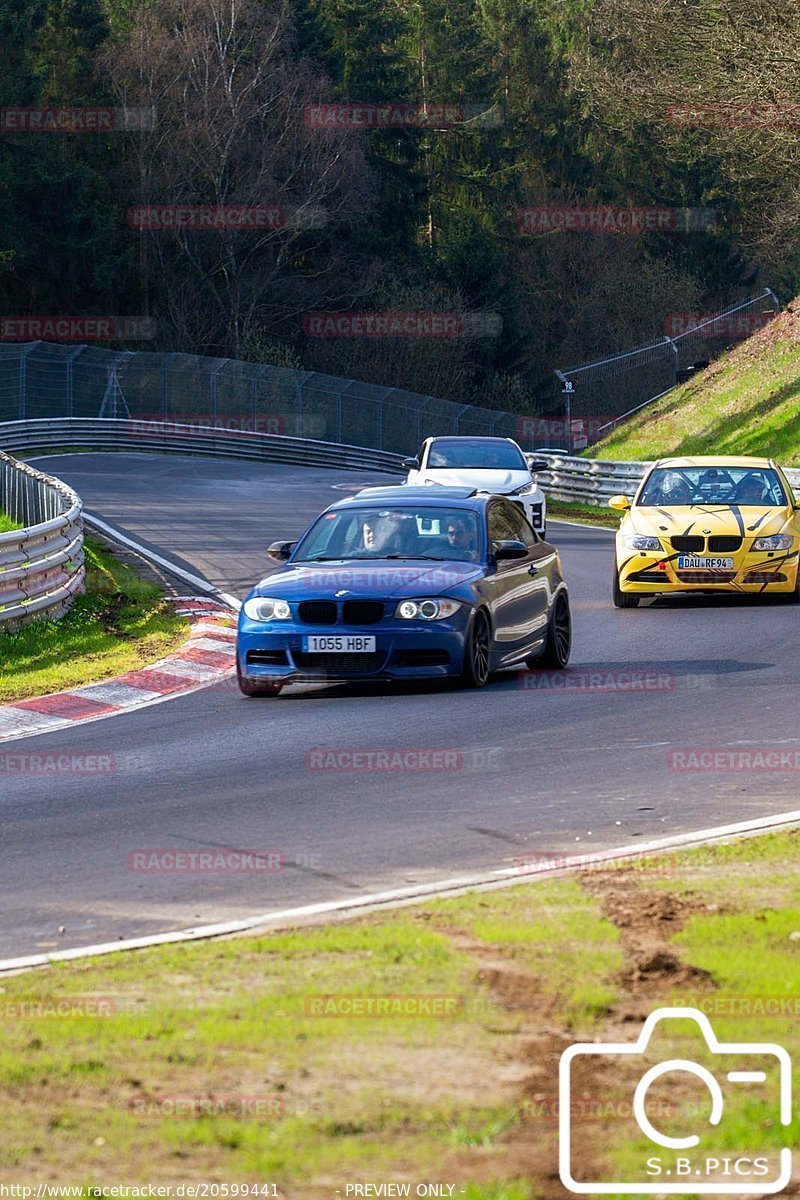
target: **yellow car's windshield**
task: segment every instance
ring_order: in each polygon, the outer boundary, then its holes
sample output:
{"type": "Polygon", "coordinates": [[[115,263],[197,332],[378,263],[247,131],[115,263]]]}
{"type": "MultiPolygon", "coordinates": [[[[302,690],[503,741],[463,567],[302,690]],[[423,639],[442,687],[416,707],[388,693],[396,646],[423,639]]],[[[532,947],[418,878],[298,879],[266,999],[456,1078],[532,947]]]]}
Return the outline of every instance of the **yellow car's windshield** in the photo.
{"type": "Polygon", "coordinates": [[[741,466],[695,466],[685,467],[656,468],[650,474],[638,499],[639,506],[665,507],[712,504],[781,507],[789,503],[778,473],[772,468],[741,466]]]}

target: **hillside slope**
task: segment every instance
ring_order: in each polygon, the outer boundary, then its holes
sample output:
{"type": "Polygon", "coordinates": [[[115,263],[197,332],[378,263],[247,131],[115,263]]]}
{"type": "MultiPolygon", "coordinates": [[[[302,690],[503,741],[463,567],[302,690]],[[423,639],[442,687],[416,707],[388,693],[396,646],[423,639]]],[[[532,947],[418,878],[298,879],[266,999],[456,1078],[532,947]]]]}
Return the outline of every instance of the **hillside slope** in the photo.
{"type": "Polygon", "coordinates": [[[788,465],[800,464],[800,297],[768,325],[688,382],[629,420],[587,452],[593,458],[624,460],[647,460],[668,455],[717,452],[773,456],[788,465]]]}

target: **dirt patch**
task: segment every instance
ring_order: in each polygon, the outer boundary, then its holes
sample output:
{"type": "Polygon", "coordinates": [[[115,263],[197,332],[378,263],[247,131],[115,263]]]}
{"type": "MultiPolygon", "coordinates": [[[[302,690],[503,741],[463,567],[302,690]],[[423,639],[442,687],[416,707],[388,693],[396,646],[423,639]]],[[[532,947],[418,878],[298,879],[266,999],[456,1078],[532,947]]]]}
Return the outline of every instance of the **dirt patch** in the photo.
{"type": "MultiPolygon", "coordinates": [[[[561,1054],[577,1037],[565,1029],[559,1003],[536,976],[522,969],[511,954],[443,926],[440,931],[475,962],[476,976],[500,1011],[517,1018],[504,1043],[504,1054],[496,1065],[501,1079],[517,1085],[516,1122],[485,1146],[462,1148],[443,1164],[444,1178],[467,1178],[479,1186],[498,1179],[519,1177],[529,1180],[537,1200],[566,1200],[570,1195],[558,1176],[558,1071],[561,1054]]],[[[600,1041],[631,1040],[630,1024],[641,1025],[651,1011],[672,991],[688,983],[696,989],[715,988],[711,974],[682,961],[670,940],[690,916],[710,908],[699,896],[646,890],[637,874],[621,872],[612,877],[588,876],[581,882],[619,932],[626,963],[614,980],[624,993],[604,1024],[600,1041]]],[[[633,1081],[605,1058],[588,1056],[576,1060],[572,1084],[573,1095],[587,1100],[632,1094],[633,1081]]],[[[582,1169],[601,1179],[605,1152],[602,1122],[588,1120],[580,1127],[582,1169]]]]}
{"type": "MultiPolygon", "coordinates": [[[[509,1104],[509,1128],[482,1144],[461,1148],[443,1161],[442,1179],[469,1179],[473,1185],[489,1185],[499,1179],[523,1178],[533,1182],[532,1193],[538,1200],[563,1200],[570,1195],[561,1183],[558,1171],[558,1071],[560,1056],[576,1037],[564,1029],[560,1001],[545,989],[539,976],[523,969],[510,952],[475,939],[446,926],[437,926],[459,952],[469,955],[475,963],[476,978],[486,991],[490,1021],[494,1005],[499,1018],[505,1022],[503,1051],[496,1064],[499,1078],[514,1089],[515,1096],[509,1104]]],[[[594,1132],[588,1129],[583,1144],[583,1160],[590,1167],[600,1160],[601,1147],[596,1144],[594,1132]]],[[[588,1064],[578,1085],[588,1095],[598,1095],[603,1085],[593,1077],[598,1064],[588,1064]]]]}
{"type": "MultiPolygon", "coordinates": [[[[668,941],[692,914],[708,910],[706,903],[691,894],[680,896],[666,892],[649,892],[641,888],[636,877],[623,875],[614,879],[586,878],[583,887],[597,898],[604,914],[618,929],[627,964],[616,978],[633,1000],[645,995],[655,1003],[666,986],[672,989],[683,984],[715,986],[709,972],[683,962],[668,941]]],[[[638,1009],[635,1017],[625,1016],[625,1020],[638,1019],[638,1009]]]]}

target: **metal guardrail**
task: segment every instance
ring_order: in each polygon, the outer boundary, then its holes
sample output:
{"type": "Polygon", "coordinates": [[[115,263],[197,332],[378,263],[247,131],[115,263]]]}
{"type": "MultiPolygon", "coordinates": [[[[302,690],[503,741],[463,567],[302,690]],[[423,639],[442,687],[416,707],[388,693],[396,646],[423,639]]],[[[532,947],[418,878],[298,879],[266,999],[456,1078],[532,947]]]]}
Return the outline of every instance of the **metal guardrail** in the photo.
{"type": "Polygon", "coordinates": [[[94,450],[150,451],[230,457],[347,469],[351,468],[390,472],[400,472],[401,455],[373,449],[281,435],[178,423],[170,420],[161,421],[96,418],[58,418],[0,423],[0,450],[15,452],[85,447],[94,450]]]}
{"type": "Polygon", "coordinates": [[[0,509],[13,521],[23,525],[22,529],[0,534],[0,628],[14,628],[36,618],[61,616],[68,608],[73,597],[85,589],[82,504],[76,493],[64,483],[8,456],[0,450],[0,509]]]}
{"type": "MultiPolygon", "coordinates": [[[[550,470],[539,473],[540,481],[548,496],[555,499],[599,505],[605,504],[610,497],[618,494],[633,497],[651,462],[620,462],[588,459],[557,455],[546,455],[536,455],[548,459],[550,470]]],[[[800,468],[782,468],[793,489],[800,490],[800,468]]]]}

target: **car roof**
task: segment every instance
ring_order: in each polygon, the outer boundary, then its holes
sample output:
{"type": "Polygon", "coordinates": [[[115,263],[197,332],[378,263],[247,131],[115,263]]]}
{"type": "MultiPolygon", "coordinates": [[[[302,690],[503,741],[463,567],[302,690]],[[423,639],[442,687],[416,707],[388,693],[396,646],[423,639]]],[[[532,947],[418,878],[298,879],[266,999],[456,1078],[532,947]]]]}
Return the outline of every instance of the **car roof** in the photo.
{"type": "Polygon", "coordinates": [[[510,443],[517,446],[513,439],[506,437],[483,435],[435,435],[424,440],[432,442],[441,441],[460,441],[502,443],[510,443]]]}
{"type": "Polygon", "coordinates": [[[461,507],[471,509],[479,508],[491,497],[486,493],[470,487],[418,486],[396,485],[394,486],[364,488],[354,495],[338,501],[327,511],[357,506],[374,506],[376,502],[388,507],[404,505],[420,501],[424,499],[426,506],[441,507],[461,507]]]}
{"type": "Polygon", "coordinates": [[[774,466],[773,460],[766,458],[742,456],[695,456],[691,457],[678,457],[661,459],[652,464],[656,468],[676,468],[697,466],[706,467],[736,467],[769,468],[774,466]]]}

